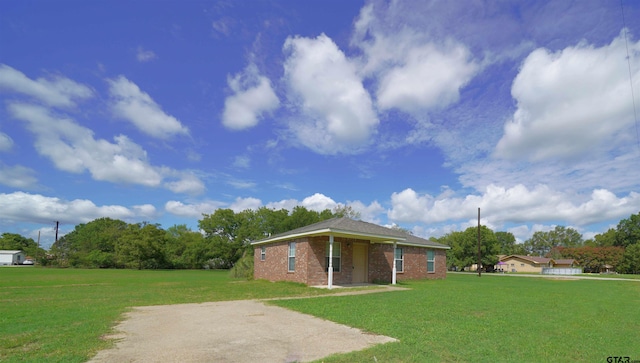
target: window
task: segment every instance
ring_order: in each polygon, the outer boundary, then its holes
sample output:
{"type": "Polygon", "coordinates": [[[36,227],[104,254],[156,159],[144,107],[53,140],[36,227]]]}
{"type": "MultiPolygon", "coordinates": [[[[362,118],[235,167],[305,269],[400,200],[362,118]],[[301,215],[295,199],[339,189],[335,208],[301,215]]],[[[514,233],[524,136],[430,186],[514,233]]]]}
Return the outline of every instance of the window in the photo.
{"type": "Polygon", "coordinates": [[[266,257],[266,248],[267,247],[263,246],[261,248],[261,258],[260,256],[261,261],[265,261],[266,257]]]}
{"type": "Polygon", "coordinates": [[[435,251],[433,250],[427,250],[427,272],[429,273],[431,273],[435,272],[435,251]]]}
{"type": "Polygon", "coordinates": [[[525,264],[523,263],[521,263],[521,267],[525,267],[525,264]]]}
{"type": "Polygon", "coordinates": [[[288,271],[290,272],[294,272],[295,270],[295,260],[296,244],[295,242],[291,242],[289,243],[288,254],[288,271]]]}
{"type": "Polygon", "coordinates": [[[403,248],[399,247],[395,249],[395,260],[396,272],[403,272],[403,261],[404,263],[403,248]]]}
{"type": "MultiPolygon", "coordinates": [[[[334,242],[333,247],[333,253],[332,266],[334,272],[341,272],[341,247],[340,242],[334,242]]],[[[326,243],[325,260],[325,271],[328,271],[329,263],[329,242],[326,243]]]]}

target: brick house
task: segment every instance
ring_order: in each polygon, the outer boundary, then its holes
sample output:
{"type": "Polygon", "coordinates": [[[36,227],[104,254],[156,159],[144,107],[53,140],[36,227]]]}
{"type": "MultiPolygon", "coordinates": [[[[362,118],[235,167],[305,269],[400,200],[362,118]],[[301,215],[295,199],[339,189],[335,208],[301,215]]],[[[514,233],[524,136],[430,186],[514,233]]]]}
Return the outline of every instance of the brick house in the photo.
{"type": "Polygon", "coordinates": [[[304,283],[312,286],[325,285],[330,288],[335,284],[349,284],[383,282],[390,282],[395,284],[396,280],[419,279],[428,278],[441,279],[446,277],[446,251],[449,247],[432,241],[414,236],[401,231],[347,218],[334,218],[269,237],[252,243],[254,250],[254,278],[275,281],[291,281],[304,283]]]}

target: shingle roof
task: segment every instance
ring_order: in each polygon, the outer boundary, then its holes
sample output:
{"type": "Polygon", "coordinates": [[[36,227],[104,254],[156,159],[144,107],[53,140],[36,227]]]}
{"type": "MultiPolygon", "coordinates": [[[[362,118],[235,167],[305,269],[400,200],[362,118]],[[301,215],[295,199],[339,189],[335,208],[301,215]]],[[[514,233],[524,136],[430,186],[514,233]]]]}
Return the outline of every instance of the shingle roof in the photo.
{"type": "Polygon", "coordinates": [[[374,239],[380,241],[384,240],[389,241],[395,241],[402,245],[411,245],[428,246],[436,248],[449,248],[448,246],[429,240],[417,237],[400,230],[388,228],[371,223],[358,220],[355,220],[345,217],[333,218],[276,235],[257,241],[252,242],[252,244],[257,244],[273,242],[285,240],[290,238],[314,235],[326,235],[330,233],[341,235],[349,235],[355,237],[362,237],[369,240],[374,239]]]}

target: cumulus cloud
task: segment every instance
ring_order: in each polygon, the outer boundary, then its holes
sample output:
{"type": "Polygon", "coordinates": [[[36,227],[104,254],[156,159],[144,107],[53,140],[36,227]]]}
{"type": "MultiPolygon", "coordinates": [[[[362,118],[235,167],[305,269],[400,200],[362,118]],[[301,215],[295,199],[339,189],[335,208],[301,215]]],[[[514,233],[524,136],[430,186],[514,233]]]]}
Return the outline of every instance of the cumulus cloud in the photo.
{"type": "Polygon", "coordinates": [[[465,86],[476,73],[479,67],[471,59],[471,53],[463,45],[450,42],[444,45],[426,44],[413,47],[401,55],[403,59],[398,59],[397,65],[383,71],[380,77],[377,93],[378,106],[383,110],[394,108],[410,113],[417,113],[424,110],[439,109],[459,101],[459,90],[465,86]]]}
{"type": "Polygon", "coordinates": [[[140,45],[137,49],[136,56],[136,60],[137,58],[138,62],[145,63],[153,60],[157,58],[156,54],[152,51],[150,50],[146,50],[142,47],[140,45]]]}
{"type": "Polygon", "coordinates": [[[388,216],[391,220],[402,222],[438,223],[451,220],[470,220],[477,216],[477,208],[481,207],[483,216],[487,222],[499,225],[506,223],[539,223],[559,220],[582,225],[586,225],[609,219],[622,218],[640,210],[640,193],[630,192],[627,196],[619,197],[606,189],[595,189],[583,202],[575,202],[566,194],[554,190],[543,184],[531,189],[521,185],[506,188],[490,184],[482,195],[468,195],[464,197],[455,197],[448,194],[437,196],[426,194],[420,194],[410,188],[391,195],[392,208],[388,212],[388,216]]]}
{"type": "Polygon", "coordinates": [[[7,134],[0,132],[0,152],[7,151],[11,149],[13,145],[13,140],[7,134]]]}
{"type": "MultiPolygon", "coordinates": [[[[609,149],[616,146],[619,133],[631,128],[634,121],[624,35],[619,35],[611,43],[598,48],[585,42],[554,52],[540,48],[532,52],[524,61],[519,73],[513,83],[511,92],[518,106],[512,118],[504,125],[504,134],[496,146],[495,155],[502,158],[513,159],[544,160],[552,158],[571,158],[604,146],[609,149]]],[[[634,88],[640,88],[640,42],[629,42],[634,88]]]]}
{"type": "Polygon", "coordinates": [[[361,12],[354,26],[354,32],[351,44],[363,50],[362,74],[377,80],[378,86],[376,94],[378,107],[382,110],[396,109],[416,115],[426,111],[441,109],[458,101],[460,91],[479,71],[480,67],[466,46],[451,39],[438,43],[431,41],[427,33],[406,25],[400,27],[383,24],[374,12],[374,8],[371,4],[362,8],[361,12]]]}
{"type": "Polygon", "coordinates": [[[37,179],[35,176],[35,170],[19,165],[9,166],[4,164],[0,161],[0,184],[6,185],[15,188],[21,188],[26,189],[34,187],[37,183],[37,179]]]}
{"type": "Polygon", "coordinates": [[[260,119],[267,113],[274,112],[279,106],[280,102],[272,88],[269,79],[259,74],[257,67],[252,63],[244,71],[233,76],[228,76],[227,81],[229,87],[234,94],[226,98],[222,118],[222,123],[226,128],[234,130],[242,130],[256,126],[260,119]]]}
{"type": "Polygon", "coordinates": [[[165,113],[157,103],[146,93],[140,90],[138,86],[123,76],[114,79],[108,80],[113,112],[117,116],[130,122],[137,128],[144,133],[155,138],[166,139],[172,136],[181,134],[185,135],[189,134],[188,128],[182,124],[179,120],[172,116],[165,113]]]}
{"type": "Polygon", "coordinates": [[[209,214],[213,213],[216,209],[224,207],[226,203],[215,201],[208,200],[197,203],[193,203],[185,204],[179,201],[168,201],[165,205],[165,210],[168,212],[177,216],[195,218],[201,218],[203,214],[209,214]]]}
{"type": "Polygon", "coordinates": [[[379,122],[370,97],[365,88],[354,64],[344,54],[330,38],[323,34],[315,38],[289,37],[284,44],[284,50],[287,56],[284,66],[284,80],[290,100],[300,113],[290,118],[289,127],[300,144],[322,154],[355,153],[368,144],[379,122]]]}
{"type": "Polygon", "coordinates": [[[94,179],[118,183],[124,183],[137,184],[152,187],[157,187],[167,178],[175,178],[184,182],[176,184],[169,183],[167,187],[172,190],[183,191],[189,191],[204,190],[193,175],[165,167],[157,167],[150,164],[145,150],[124,135],[115,136],[113,143],[103,139],[95,139],[91,130],[77,124],[71,119],[52,114],[45,108],[28,104],[10,103],[8,107],[9,113],[15,118],[25,122],[29,130],[36,136],[35,147],[40,154],[49,158],[58,169],[74,173],[89,171],[94,179]]]}
{"type": "Polygon", "coordinates": [[[173,175],[177,180],[166,182],[164,186],[168,189],[175,193],[182,193],[195,195],[202,194],[206,189],[203,181],[199,179],[196,175],[190,172],[172,171],[167,174],[173,175]]]}
{"type": "Polygon", "coordinates": [[[245,198],[237,197],[234,202],[230,204],[228,208],[232,210],[237,213],[245,210],[250,209],[256,210],[262,206],[261,200],[256,198],[250,197],[245,198]]]}
{"type": "Polygon", "coordinates": [[[72,107],[76,105],[76,101],[91,98],[93,94],[92,90],[88,87],[61,76],[52,76],[50,79],[40,78],[33,80],[28,77],[23,73],[5,64],[0,64],[0,89],[6,89],[13,92],[22,94],[36,99],[44,103],[49,106],[60,107],[72,107]]]}
{"type": "Polygon", "coordinates": [[[86,223],[98,218],[107,217],[117,219],[136,220],[154,217],[156,212],[156,208],[148,204],[129,207],[117,205],[109,205],[97,206],[92,201],[84,199],[77,199],[68,201],[55,197],[49,197],[38,194],[31,194],[23,192],[16,192],[8,194],[0,193],[0,205],[4,206],[0,210],[0,218],[7,221],[13,222],[50,223],[55,220],[65,224],[73,224],[86,223]]]}

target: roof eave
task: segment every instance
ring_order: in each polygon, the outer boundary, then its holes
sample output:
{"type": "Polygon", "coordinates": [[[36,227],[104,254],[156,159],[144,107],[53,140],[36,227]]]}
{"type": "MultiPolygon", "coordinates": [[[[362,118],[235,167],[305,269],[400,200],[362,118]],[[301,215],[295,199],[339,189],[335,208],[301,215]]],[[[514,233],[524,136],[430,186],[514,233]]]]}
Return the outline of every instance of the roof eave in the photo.
{"type": "Polygon", "coordinates": [[[339,236],[345,236],[355,238],[374,240],[379,243],[390,242],[397,241],[395,242],[406,241],[406,238],[397,236],[393,236],[372,234],[355,232],[329,228],[293,234],[260,240],[251,243],[251,245],[257,245],[282,241],[294,239],[302,237],[308,237],[333,234],[339,236]]]}

